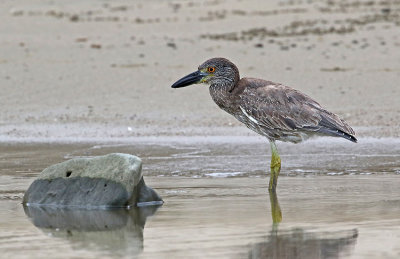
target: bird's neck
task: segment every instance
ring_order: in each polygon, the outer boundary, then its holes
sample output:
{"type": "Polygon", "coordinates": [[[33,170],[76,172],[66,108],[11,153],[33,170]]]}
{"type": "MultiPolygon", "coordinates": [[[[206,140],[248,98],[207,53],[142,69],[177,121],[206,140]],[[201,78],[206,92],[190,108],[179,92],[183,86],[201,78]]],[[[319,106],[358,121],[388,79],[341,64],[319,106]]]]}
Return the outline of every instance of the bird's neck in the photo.
{"type": "Polygon", "coordinates": [[[211,96],[214,102],[222,109],[230,113],[231,110],[234,109],[234,103],[235,95],[231,91],[235,88],[236,82],[228,82],[230,83],[222,84],[211,84],[209,89],[210,93],[211,96]]]}
{"type": "Polygon", "coordinates": [[[211,84],[210,86],[210,90],[212,89],[213,91],[221,93],[230,93],[233,89],[235,86],[235,82],[226,82],[228,83],[220,84],[222,83],[215,84],[211,84]]]}

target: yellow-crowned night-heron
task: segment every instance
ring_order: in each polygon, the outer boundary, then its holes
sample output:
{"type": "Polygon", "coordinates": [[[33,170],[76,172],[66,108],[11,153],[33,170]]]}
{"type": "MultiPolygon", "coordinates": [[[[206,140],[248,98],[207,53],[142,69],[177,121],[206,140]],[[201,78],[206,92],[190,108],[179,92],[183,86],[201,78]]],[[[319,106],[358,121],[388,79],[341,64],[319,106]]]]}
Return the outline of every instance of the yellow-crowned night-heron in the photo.
{"type": "Polygon", "coordinates": [[[231,62],[224,58],[211,58],[198,67],[198,70],[184,77],[173,84],[171,88],[178,88],[200,83],[208,83],[211,97],[218,106],[233,116],[252,130],[263,136],[267,137],[270,143],[272,155],[271,162],[271,173],[269,185],[269,190],[275,191],[281,166],[281,161],[275,144],[275,140],[298,143],[314,135],[341,137],[356,143],[355,133],[350,126],[336,115],[322,108],[319,103],[299,91],[281,84],[254,78],[240,78],[238,68],[231,62]]]}

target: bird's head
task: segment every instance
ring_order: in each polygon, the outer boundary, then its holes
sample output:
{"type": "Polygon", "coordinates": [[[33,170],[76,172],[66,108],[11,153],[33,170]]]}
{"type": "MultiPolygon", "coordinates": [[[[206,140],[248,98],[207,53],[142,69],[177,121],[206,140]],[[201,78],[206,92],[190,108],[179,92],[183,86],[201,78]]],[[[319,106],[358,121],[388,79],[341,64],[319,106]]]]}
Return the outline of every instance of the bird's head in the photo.
{"type": "Polygon", "coordinates": [[[239,73],[237,67],[233,63],[228,60],[224,58],[213,58],[206,61],[198,67],[198,70],[180,79],[172,85],[172,88],[179,88],[194,84],[205,83],[212,85],[227,85],[234,86],[239,80],[239,73]]]}

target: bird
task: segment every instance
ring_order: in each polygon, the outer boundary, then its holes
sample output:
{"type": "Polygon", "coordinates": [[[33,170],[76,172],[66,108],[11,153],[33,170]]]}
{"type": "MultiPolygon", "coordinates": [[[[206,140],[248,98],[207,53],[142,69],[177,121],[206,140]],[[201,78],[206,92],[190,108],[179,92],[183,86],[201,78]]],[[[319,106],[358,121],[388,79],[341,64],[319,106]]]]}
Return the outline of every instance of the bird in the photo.
{"type": "Polygon", "coordinates": [[[196,71],[185,76],[172,84],[171,88],[180,88],[195,84],[205,83],[209,85],[209,92],[214,102],[223,110],[232,115],[239,121],[255,132],[269,139],[271,150],[270,179],[268,188],[271,193],[276,191],[278,177],[281,169],[281,159],[275,142],[279,141],[295,143],[299,143],[313,136],[327,136],[340,137],[356,143],[355,131],[342,119],[337,115],[324,109],[320,104],[307,95],[291,87],[265,80],[245,77],[241,79],[237,66],[226,58],[217,57],[209,59],[200,65],[196,71]]]}

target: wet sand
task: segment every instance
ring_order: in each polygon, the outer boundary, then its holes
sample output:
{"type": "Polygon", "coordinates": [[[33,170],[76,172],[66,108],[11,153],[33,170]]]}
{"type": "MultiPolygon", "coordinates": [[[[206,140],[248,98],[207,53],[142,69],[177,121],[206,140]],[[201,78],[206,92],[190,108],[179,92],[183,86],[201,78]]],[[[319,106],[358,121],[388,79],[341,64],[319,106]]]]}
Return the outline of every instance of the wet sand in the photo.
{"type": "Polygon", "coordinates": [[[282,222],[277,225],[272,222],[270,198],[267,191],[268,175],[265,170],[268,166],[269,155],[265,150],[267,145],[260,138],[217,138],[213,139],[195,138],[180,141],[167,139],[147,140],[128,143],[82,144],[1,144],[0,189],[0,222],[1,234],[0,249],[5,257],[31,258],[45,256],[63,258],[77,257],[94,258],[103,257],[178,258],[280,258],[284,256],[302,258],[397,258],[400,254],[400,222],[398,216],[400,212],[400,180],[399,145],[398,140],[363,139],[357,146],[324,138],[298,145],[281,145],[283,167],[279,180],[277,198],[281,208],[282,222]],[[24,211],[21,204],[23,193],[39,172],[47,165],[75,157],[106,154],[111,152],[125,152],[139,155],[145,159],[143,168],[147,183],[163,197],[165,204],[159,209],[122,211],[91,211],[65,212],[46,209],[24,211]]]}

